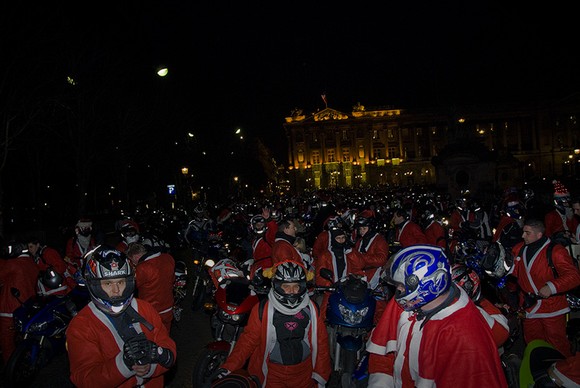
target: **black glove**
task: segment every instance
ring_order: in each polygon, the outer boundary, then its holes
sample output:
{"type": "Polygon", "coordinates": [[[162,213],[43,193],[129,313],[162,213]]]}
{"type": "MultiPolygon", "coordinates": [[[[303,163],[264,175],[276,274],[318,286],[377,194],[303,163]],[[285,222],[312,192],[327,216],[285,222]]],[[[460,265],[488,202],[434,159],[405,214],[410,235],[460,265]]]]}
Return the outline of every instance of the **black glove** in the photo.
{"type": "Polygon", "coordinates": [[[123,359],[126,365],[130,368],[135,364],[144,365],[152,363],[152,358],[157,357],[157,345],[146,338],[144,333],[141,333],[136,336],[131,338],[125,342],[123,350],[123,359]]]}
{"type": "Polygon", "coordinates": [[[172,351],[166,348],[159,347],[155,343],[151,342],[152,346],[153,344],[151,362],[156,363],[166,368],[170,368],[174,362],[174,356],[172,351]]]}

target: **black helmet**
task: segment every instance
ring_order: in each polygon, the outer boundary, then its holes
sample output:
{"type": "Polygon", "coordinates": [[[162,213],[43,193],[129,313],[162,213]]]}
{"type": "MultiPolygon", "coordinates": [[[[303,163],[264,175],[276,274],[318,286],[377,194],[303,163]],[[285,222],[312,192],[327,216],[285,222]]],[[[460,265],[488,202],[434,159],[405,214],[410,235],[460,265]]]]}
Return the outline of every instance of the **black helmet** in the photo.
{"type": "Polygon", "coordinates": [[[506,251],[502,244],[498,242],[493,242],[488,246],[482,259],[481,266],[488,275],[494,278],[501,278],[507,275],[513,264],[513,259],[510,253],[506,251]]]}
{"type": "Polygon", "coordinates": [[[124,311],[131,303],[135,286],[134,272],[125,254],[111,247],[103,245],[100,245],[85,255],[86,267],[85,265],[84,277],[92,300],[99,309],[104,312],[111,315],[117,315],[124,311]],[[126,279],[126,285],[122,295],[110,297],[103,289],[100,282],[107,279],[126,279]]]}
{"type": "Polygon", "coordinates": [[[275,298],[284,306],[290,308],[294,308],[301,304],[304,299],[307,290],[306,283],[306,272],[304,267],[296,262],[286,261],[277,265],[272,279],[273,293],[275,298]],[[281,286],[284,283],[299,283],[300,287],[299,292],[295,294],[288,294],[283,290],[281,286]]]}
{"type": "Polygon", "coordinates": [[[27,253],[27,245],[23,243],[15,241],[9,241],[4,247],[4,256],[8,257],[9,258],[14,258],[19,256],[23,253],[27,253]]]}
{"type": "Polygon", "coordinates": [[[55,271],[53,267],[48,267],[47,269],[40,272],[39,277],[40,281],[46,288],[51,289],[57,289],[63,285],[63,279],[62,275],[55,271]]]}

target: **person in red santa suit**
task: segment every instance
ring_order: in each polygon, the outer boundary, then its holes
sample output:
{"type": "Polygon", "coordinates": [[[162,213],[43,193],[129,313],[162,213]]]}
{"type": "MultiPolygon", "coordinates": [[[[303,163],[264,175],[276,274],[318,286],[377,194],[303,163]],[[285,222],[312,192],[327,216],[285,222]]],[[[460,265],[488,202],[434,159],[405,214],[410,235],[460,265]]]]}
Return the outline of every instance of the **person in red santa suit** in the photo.
{"type": "Polygon", "coordinates": [[[514,263],[509,274],[516,278],[522,292],[521,301],[525,309],[525,318],[523,322],[524,339],[526,343],[536,339],[543,340],[551,344],[566,357],[571,355],[570,344],[566,334],[566,328],[567,314],[571,311],[566,297],[566,292],[580,286],[580,273],[566,247],[559,244],[551,244],[551,240],[545,235],[545,227],[542,221],[535,219],[527,219],[524,224],[523,231],[523,241],[513,247],[512,252],[514,263]],[[548,250],[551,246],[551,257],[554,268],[550,267],[548,260],[548,250]],[[532,302],[528,297],[528,303],[524,303],[524,295],[532,296],[532,302]]]}
{"type": "Polygon", "coordinates": [[[140,234],[139,235],[140,230],[139,225],[135,221],[130,219],[126,219],[121,221],[119,225],[119,229],[121,236],[121,240],[116,244],[115,248],[120,251],[124,253],[127,251],[129,244],[138,242],[142,241],[140,234]]]}
{"type": "Polygon", "coordinates": [[[168,332],[170,332],[173,316],[174,295],[173,290],[175,279],[175,261],[172,255],[155,248],[149,248],[140,243],[132,243],[127,250],[126,254],[135,269],[135,278],[137,294],[140,298],[150,303],[158,312],[168,332]]]}
{"type": "Polygon", "coordinates": [[[370,354],[368,387],[396,387],[409,388],[421,386],[440,387],[478,387],[484,386],[504,388],[508,387],[498,352],[490,329],[483,316],[464,290],[453,283],[448,260],[442,248],[429,245],[414,245],[398,251],[389,261],[388,281],[397,288],[395,295],[389,302],[378,324],[373,330],[367,344],[367,350],[370,354]]]}
{"type": "Polygon", "coordinates": [[[331,215],[324,221],[323,225],[323,229],[316,237],[313,244],[312,249],[312,255],[315,261],[325,252],[330,248],[331,242],[331,229],[343,229],[343,223],[341,217],[337,215],[331,215]]]}
{"type": "MultiPolygon", "coordinates": [[[[333,229],[329,231],[331,236],[330,248],[322,253],[317,261],[315,281],[317,286],[331,286],[340,280],[355,272],[353,266],[352,249],[348,243],[347,233],[342,229],[333,229]],[[332,280],[325,279],[321,276],[320,272],[323,267],[331,271],[333,275],[332,280]]],[[[320,302],[321,310],[321,317],[326,318],[326,310],[330,293],[324,293],[320,302]]]]}
{"type": "MultiPolygon", "coordinates": [[[[375,221],[374,212],[370,210],[363,210],[355,220],[354,226],[356,230],[357,236],[354,246],[349,256],[352,260],[352,272],[365,276],[368,283],[369,288],[373,290],[380,286],[383,267],[387,262],[389,253],[389,246],[384,236],[377,231],[375,221]]],[[[385,307],[387,301],[381,300],[377,300],[375,312],[375,321],[377,321],[385,307]]]]}
{"type": "Polygon", "coordinates": [[[484,317],[492,332],[494,341],[501,354],[503,354],[503,345],[509,337],[510,331],[507,317],[490,301],[482,295],[481,288],[481,281],[479,276],[472,268],[460,263],[456,263],[451,268],[453,282],[461,287],[475,303],[481,313],[484,317]]]}
{"type": "Polygon", "coordinates": [[[47,282],[41,282],[42,278],[38,280],[39,293],[43,295],[52,295],[63,296],[69,293],[73,288],[77,286],[77,282],[74,278],[81,274],[78,269],[73,265],[66,262],[62,257],[57,250],[41,243],[37,237],[32,236],[28,240],[28,249],[29,253],[33,258],[38,267],[39,271],[43,271],[48,274],[54,272],[57,276],[53,276],[51,283],[53,287],[49,287],[47,282]],[[53,281],[59,279],[56,283],[53,281]]]}
{"type": "Polygon", "coordinates": [[[253,234],[252,245],[252,258],[253,260],[250,269],[250,279],[252,279],[257,271],[261,269],[263,270],[272,266],[272,247],[275,240],[275,236],[277,232],[278,226],[275,220],[269,218],[269,209],[263,209],[262,214],[254,215],[250,220],[250,228],[253,234]]]}
{"type": "Polygon", "coordinates": [[[448,234],[447,230],[444,226],[440,215],[437,209],[434,207],[427,207],[423,212],[421,219],[425,237],[428,244],[439,246],[448,252],[448,234]]]}
{"type": "Polygon", "coordinates": [[[252,310],[248,322],[235,346],[218,373],[218,378],[240,369],[248,362],[248,373],[258,377],[262,387],[323,388],[330,377],[331,369],[329,352],[328,335],[324,322],[320,319],[318,306],[310,300],[307,290],[307,271],[301,264],[291,261],[276,263],[270,270],[272,276],[272,286],[265,304],[256,304],[252,310]]]}
{"type": "Polygon", "coordinates": [[[272,264],[274,265],[280,262],[291,260],[306,266],[299,251],[294,245],[296,238],[297,229],[293,220],[284,217],[278,224],[278,230],[276,233],[274,243],[272,246],[272,264]]]}
{"type": "Polygon", "coordinates": [[[574,212],[570,204],[570,194],[563,184],[558,181],[554,180],[553,183],[555,191],[553,196],[554,202],[554,209],[545,214],[544,218],[545,230],[545,234],[547,237],[554,238],[558,234],[567,241],[573,243],[577,243],[575,233],[579,223],[578,219],[574,216],[574,212]]]}
{"type": "Polygon", "coordinates": [[[83,265],[83,258],[86,253],[91,250],[97,245],[93,235],[92,220],[83,218],[76,223],[74,231],[74,236],[70,237],[67,241],[65,249],[65,261],[70,261],[77,269],[82,271],[83,265]]]}
{"type": "Polygon", "coordinates": [[[507,249],[511,250],[513,246],[522,241],[522,230],[526,213],[524,205],[517,197],[511,196],[506,199],[501,216],[492,239],[492,242],[498,242],[507,249]]]}
{"type": "Polygon", "coordinates": [[[420,226],[411,220],[408,212],[401,208],[399,208],[394,210],[392,221],[396,228],[396,233],[395,240],[399,242],[402,248],[417,244],[427,244],[427,240],[420,226]]]}
{"type": "Polygon", "coordinates": [[[71,321],[66,332],[66,345],[70,367],[70,378],[75,387],[135,387],[164,388],[164,374],[174,365],[176,358],[176,344],[171,338],[158,313],[151,304],[134,296],[135,285],[134,272],[125,254],[103,244],[87,254],[87,262],[84,275],[91,300],[71,321]]]}
{"type": "Polygon", "coordinates": [[[37,280],[39,271],[37,266],[29,254],[24,243],[12,241],[4,246],[3,256],[0,260],[0,348],[5,366],[8,361],[12,353],[15,349],[15,343],[16,333],[14,329],[13,313],[22,303],[37,294],[37,280]],[[14,296],[11,291],[12,287],[18,289],[19,293],[18,297],[14,296]]]}

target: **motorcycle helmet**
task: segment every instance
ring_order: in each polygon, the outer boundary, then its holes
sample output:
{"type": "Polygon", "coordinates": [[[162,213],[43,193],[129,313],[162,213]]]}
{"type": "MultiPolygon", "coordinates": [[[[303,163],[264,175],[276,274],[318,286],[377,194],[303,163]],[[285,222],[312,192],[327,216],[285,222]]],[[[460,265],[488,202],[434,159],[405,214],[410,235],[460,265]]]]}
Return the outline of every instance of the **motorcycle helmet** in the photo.
{"type": "Polygon", "coordinates": [[[513,264],[513,258],[510,253],[506,251],[502,244],[495,242],[489,245],[485,251],[481,262],[481,266],[487,275],[496,278],[503,278],[510,270],[513,264]]]}
{"type": "Polygon", "coordinates": [[[292,261],[286,261],[276,265],[272,280],[273,295],[282,305],[289,308],[293,308],[301,304],[306,294],[307,288],[306,284],[307,278],[305,269],[302,265],[292,261]],[[287,294],[282,288],[283,283],[299,283],[299,289],[298,293],[292,294],[287,294]]]}
{"type": "Polygon", "coordinates": [[[450,289],[452,280],[449,262],[442,248],[430,245],[413,245],[398,251],[389,261],[388,282],[396,286],[395,299],[404,310],[409,311],[417,310],[435,299],[450,289]]]}
{"type": "Polygon", "coordinates": [[[560,210],[563,210],[570,207],[570,196],[569,192],[566,188],[561,182],[555,180],[553,181],[554,189],[554,195],[553,195],[555,207],[560,210]]]}
{"type": "Polygon", "coordinates": [[[125,220],[121,222],[120,231],[122,237],[127,244],[138,242],[140,237],[139,234],[139,226],[135,221],[131,220],[125,220]]]}
{"type": "Polygon", "coordinates": [[[57,289],[63,285],[63,277],[51,267],[48,267],[47,269],[40,272],[39,277],[40,281],[46,288],[51,289],[57,289]]]}
{"type": "Polygon", "coordinates": [[[14,241],[10,241],[5,245],[3,249],[4,251],[3,253],[5,257],[10,258],[14,258],[18,257],[22,254],[28,252],[26,244],[14,241]]]}
{"type": "Polygon", "coordinates": [[[362,211],[355,220],[354,225],[356,228],[363,227],[368,227],[370,231],[375,226],[375,222],[373,213],[370,211],[362,211]]]}
{"type": "Polygon", "coordinates": [[[75,226],[75,228],[78,234],[82,236],[87,237],[91,235],[92,231],[92,221],[88,219],[80,219],[75,226]]]}
{"type": "Polygon", "coordinates": [[[505,205],[505,209],[504,209],[507,216],[516,220],[520,220],[524,218],[525,214],[525,208],[523,204],[516,198],[510,198],[512,199],[508,199],[505,205]]]}
{"type": "Polygon", "coordinates": [[[135,280],[133,270],[125,254],[111,247],[103,245],[99,245],[85,255],[85,263],[86,261],[84,276],[91,298],[95,305],[103,312],[110,315],[117,315],[124,311],[130,304],[133,298],[133,294],[135,289],[135,280]],[[101,286],[101,280],[107,280],[110,279],[126,279],[126,286],[121,296],[109,296],[101,286]]]}
{"type": "Polygon", "coordinates": [[[453,265],[451,269],[452,277],[453,282],[465,290],[471,299],[476,302],[481,298],[481,282],[479,277],[477,273],[467,266],[463,264],[458,263],[453,265]]]}
{"type": "Polygon", "coordinates": [[[267,226],[265,218],[261,215],[254,215],[250,220],[250,222],[251,228],[254,233],[258,235],[262,235],[266,232],[267,228],[267,226]]]}

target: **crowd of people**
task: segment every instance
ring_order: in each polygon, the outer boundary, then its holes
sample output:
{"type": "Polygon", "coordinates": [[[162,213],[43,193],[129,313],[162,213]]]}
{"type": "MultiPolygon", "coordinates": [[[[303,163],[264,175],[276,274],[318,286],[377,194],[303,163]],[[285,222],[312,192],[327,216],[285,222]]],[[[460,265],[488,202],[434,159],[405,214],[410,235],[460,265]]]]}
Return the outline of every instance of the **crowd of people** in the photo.
{"type": "MultiPolygon", "coordinates": [[[[511,331],[501,305],[484,294],[480,271],[455,257],[465,238],[488,242],[486,256],[501,257],[507,292],[523,310],[523,333],[525,344],[540,339],[552,344],[565,357],[546,370],[546,378],[564,387],[580,383],[579,353],[573,354],[565,327],[571,311],[565,294],[580,286],[580,274],[573,248],[580,240],[580,200],[573,199],[562,183],[554,181],[553,203],[547,212],[541,212],[528,192],[508,187],[495,204],[484,204],[465,190],[455,201],[433,192],[399,191],[349,194],[324,192],[314,198],[244,204],[233,203],[220,207],[214,216],[208,206],[198,206],[182,235],[191,246],[215,232],[236,235],[245,260],[239,264],[245,267],[251,280],[271,279],[271,285],[265,302],[255,306],[239,340],[216,375],[216,387],[243,369],[268,387],[323,387],[329,383],[332,368],[328,334],[325,324],[327,297],[312,292],[313,286],[328,286],[351,274],[363,278],[372,290],[386,287],[384,297],[377,299],[373,328],[365,348],[369,352],[368,387],[454,386],[508,386],[501,360],[504,345],[511,331]],[[322,269],[330,270],[332,280],[321,276],[322,269]]],[[[75,314],[67,330],[67,347],[71,369],[71,381],[77,386],[134,386],[163,387],[163,375],[176,363],[176,345],[169,335],[172,323],[174,260],[166,245],[141,234],[139,223],[129,218],[118,222],[119,242],[110,246],[94,238],[90,219],[80,219],[63,251],[44,245],[37,237],[5,244],[4,259],[0,261],[0,328],[2,357],[6,363],[16,346],[11,314],[20,304],[10,292],[11,287],[20,289],[20,299],[38,295],[64,297],[82,281],[90,293],[90,303],[75,314]]]]}

